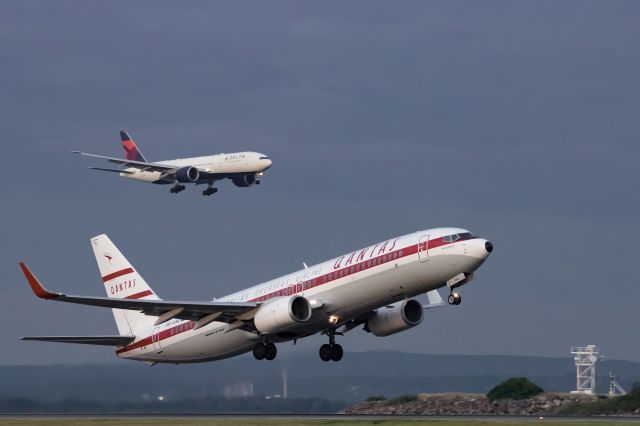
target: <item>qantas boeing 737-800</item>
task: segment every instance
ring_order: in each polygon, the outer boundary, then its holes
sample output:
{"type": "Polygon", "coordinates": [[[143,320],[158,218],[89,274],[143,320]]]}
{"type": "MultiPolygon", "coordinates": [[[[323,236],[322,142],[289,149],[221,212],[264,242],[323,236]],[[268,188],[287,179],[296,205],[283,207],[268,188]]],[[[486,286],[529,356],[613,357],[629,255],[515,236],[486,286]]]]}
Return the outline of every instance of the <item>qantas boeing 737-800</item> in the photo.
{"type": "Polygon", "coordinates": [[[343,355],[343,348],[334,339],[359,326],[376,336],[385,336],[404,331],[422,323],[424,307],[444,304],[436,289],[443,287],[450,288],[448,303],[458,305],[461,299],[455,289],[467,283],[493,250],[491,242],[473,235],[467,230],[455,228],[437,228],[417,232],[384,241],[275,279],[209,302],[170,301],[160,299],[106,235],[94,237],[91,242],[108,297],[73,296],[47,291],[24,263],[20,265],[34,294],[43,299],[112,308],[119,334],[112,336],[62,336],[26,337],[22,339],[114,346],[117,355],[122,358],[144,361],[152,365],[156,363],[184,363],[217,360],[252,351],[256,359],[274,360],[277,352],[276,344],[320,333],[327,334],[329,343],[321,346],[319,354],[323,361],[339,361],[343,355]],[[431,305],[423,306],[415,297],[426,292],[431,305]]]}
{"type": "Polygon", "coordinates": [[[238,187],[247,187],[260,184],[259,179],[272,164],[271,159],[266,155],[255,152],[240,152],[154,162],[147,161],[127,132],[121,130],[120,134],[126,158],[124,159],[73,151],[73,153],[106,160],[124,167],[120,169],[115,169],[95,167],[89,169],[119,173],[121,177],[157,184],[173,184],[170,193],[178,193],[185,189],[185,183],[204,184],[209,186],[201,193],[207,197],[217,192],[217,188],[213,186],[216,181],[228,178],[238,187]]]}

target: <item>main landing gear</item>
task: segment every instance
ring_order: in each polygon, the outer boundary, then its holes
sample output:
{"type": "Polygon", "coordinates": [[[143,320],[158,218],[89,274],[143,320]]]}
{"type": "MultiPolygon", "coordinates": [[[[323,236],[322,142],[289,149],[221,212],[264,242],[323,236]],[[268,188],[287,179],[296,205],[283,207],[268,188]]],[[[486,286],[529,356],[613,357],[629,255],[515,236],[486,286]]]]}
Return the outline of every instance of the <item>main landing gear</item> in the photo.
{"type": "Polygon", "coordinates": [[[342,346],[336,343],[335,342],[335,331],[331,330],[326,332],[329,337],[329,344],[324,344],[320,347],[319,352],[320,359],[323,361],[329,361],[331,360],[336,362],[340,361],[343,357],[344,352],[342,346]]]}
{"type": "Polygon", "coordinates": [[[177,183],[170,189],[171,194],[172,193],[176,193],[176,194],[184,190],[185,190],[186,187],[177,183]]]}
{"type": "Polygon", "coordinates": [[[202,193],[203,196],[209,196],[214,194],[218,192],[218,189],[213,187],[212,184],[209,184],[207,188],[208,189],[203,190],[202,193]]]}
{"type": "Polygon", "coordinates": [[[449,295],[447,300],[450,305],[459,305],[461,302],[461,298],[460,294],[456,292],[453,292],[449,295]]]}
{"type": "Polygon", "coordinates": [[[277,352],[277,347],[272,343],[258,343],[253,350],[253,354],[256,360],[261,360],[265,359],[270,361],[276,358],[277,352]]]}

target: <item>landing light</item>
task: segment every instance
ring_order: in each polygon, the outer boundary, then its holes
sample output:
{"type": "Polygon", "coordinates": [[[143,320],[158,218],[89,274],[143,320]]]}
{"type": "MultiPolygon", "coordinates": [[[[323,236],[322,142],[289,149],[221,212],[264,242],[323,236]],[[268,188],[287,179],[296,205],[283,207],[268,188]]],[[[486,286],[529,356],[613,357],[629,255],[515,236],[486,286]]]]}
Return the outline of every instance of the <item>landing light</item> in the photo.
{"type": "Polygon", "coordinates": [[[329,323],[333,325],[337,324],[338,320],[339,320],[338,316],[334,315],[331,315],[329,318],[329,323]]]}

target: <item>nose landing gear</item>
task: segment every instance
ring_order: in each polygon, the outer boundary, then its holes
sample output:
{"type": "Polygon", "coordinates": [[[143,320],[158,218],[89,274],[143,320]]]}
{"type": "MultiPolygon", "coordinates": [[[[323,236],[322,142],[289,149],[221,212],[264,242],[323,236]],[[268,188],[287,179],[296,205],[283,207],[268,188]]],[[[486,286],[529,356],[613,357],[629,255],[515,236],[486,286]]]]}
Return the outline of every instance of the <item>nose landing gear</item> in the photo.
{"type": "Polygon", "coordinates": [[[461,298],[460,294],[456,292],[453,292],[449,295],[447,300],[450,305],[459,305],[461,302],[461,298]]]}
{"type": "Polygon", "coordinates": [[[202,190],[202,195],[205,196],[209,196],[218,192],[218,189],[213,187],[212,184],[209,184],[207,188],[203,192],[202,190]]]}
{"type": "Polygon", "coordinates": [[[184,190],[185,190],[186,187],[183,185],[179,185],[177,182],[170,190],[171,193],[178,193],[184,190]]]}

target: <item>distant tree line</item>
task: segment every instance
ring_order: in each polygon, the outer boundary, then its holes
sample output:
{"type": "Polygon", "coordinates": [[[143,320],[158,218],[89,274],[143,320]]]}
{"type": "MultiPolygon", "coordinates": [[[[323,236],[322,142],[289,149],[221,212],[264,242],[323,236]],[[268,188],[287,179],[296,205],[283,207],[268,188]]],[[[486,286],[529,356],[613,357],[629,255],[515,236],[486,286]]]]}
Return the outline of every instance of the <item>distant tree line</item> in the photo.
{"type": "Polygon", "coordinates": [[[345,402],[316,398],[292,399],[256,397],[227,399],[222,397],[171,401],[161,401],[139,402],[122,401],[108,402],[92,400],[66,399],[52,402],[20,397],[0,399],[0,413],[7,414],[43,414],[47,413],[56,414],[72,413],[93,414],[105,413],[112,414],[256,414],[319,414],[336,413],[347,406],[345,402]]]}

